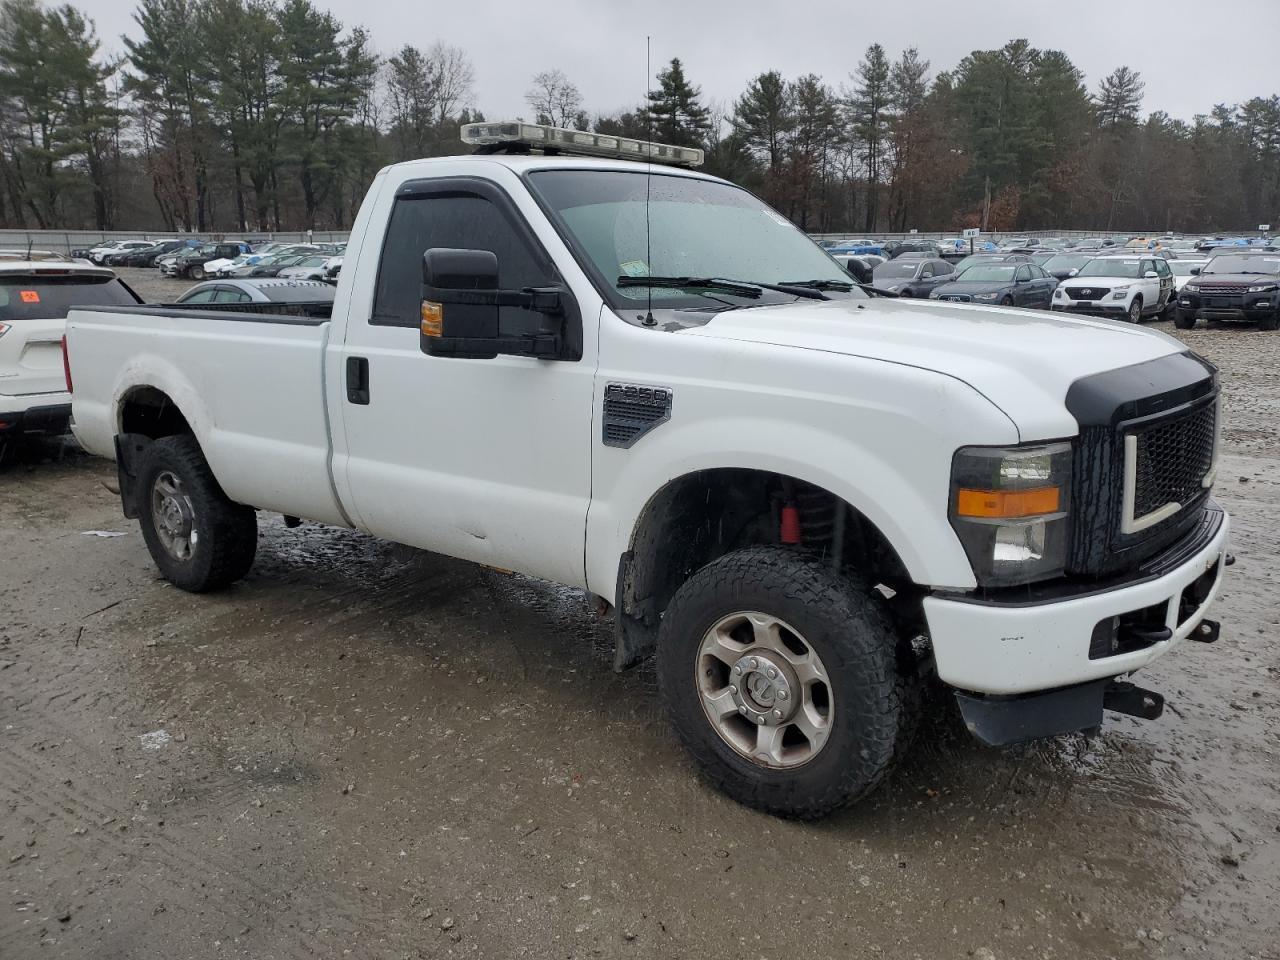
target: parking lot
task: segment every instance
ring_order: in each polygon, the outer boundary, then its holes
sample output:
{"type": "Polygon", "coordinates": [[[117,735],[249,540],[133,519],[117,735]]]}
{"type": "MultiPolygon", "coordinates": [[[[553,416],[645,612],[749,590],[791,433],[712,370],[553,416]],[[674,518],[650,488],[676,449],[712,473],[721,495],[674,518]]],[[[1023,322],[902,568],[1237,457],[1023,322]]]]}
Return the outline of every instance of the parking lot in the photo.
{"type": "MultiPolygon", "coordinates": [[[[1141,678],[1170,699],[1159,722],[1113,718],[1098,738],[1075,737],[1008,752],[981,748],[961,730],[953,706],[939,699],[912,755],[884,788],[858,807],[815,825],[785,822],[737,806],[699,781],[661,716],[649,671],[611,672],[612,630],[581,594],[531,579],[387,544],[356,533],[262,516],[258,561],[248,579],[222,594],[190,596],[160,580],[134,522],[121,518],[111,464],[79,454],[71,440],[6,451],[0,466],[0,784],[1,956],[207,958],[511,956],[1057,958],[1194,956],[1275,959],[1280,890],[1280,612],[1274,598],[1280,541],[1280,334],[1217,326],[1178,335],[1221,367],[1227,414],[1218,497],[1234,516],[1234,565],[1217,609],[1224,635],[1213,647],[1188,643],[1141,678]]],[[[137,269],[120,272],[147,300],[172,300],[189,284],[137,269]]]]}

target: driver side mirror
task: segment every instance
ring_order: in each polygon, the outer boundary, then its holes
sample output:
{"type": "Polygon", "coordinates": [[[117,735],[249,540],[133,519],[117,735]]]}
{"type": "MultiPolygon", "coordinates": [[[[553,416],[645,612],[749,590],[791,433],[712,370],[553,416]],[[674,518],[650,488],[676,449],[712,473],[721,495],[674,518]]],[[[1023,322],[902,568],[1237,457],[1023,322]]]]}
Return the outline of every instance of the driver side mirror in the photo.
{"type": "Polygon", "coordinates": [[[1072,277],[1076,276],[1078,272],[1078,268],[1071,268],[1068,272],[1068,277],[1072,277]]]}
{"type": "Polygon", "coordinates": [[[532,356],[547,359],[561,359],[565,293],[558,287],[525,288],[520,290],[500,290],[497,255],[488,250],[444,248],[432,248],[424,252],[420,334],[420,349],[429,355],[490,360],[500,354],[532,356]],[[504,335],[500,326],[502,307],[515,307],[542,315],[536,332],[504,335]]]}
{"type": "Polygon", "coordinates": [[[1147,270],[1144,274],[1144,279],[1158,279],[1159,275],[1157,271],[1153,270],[1147,270]]]}
{"type": "Polygon", "coordinates": [[[1201,267],[1192,267],[1190,270],[1190,275],[1195,276],[1199,275],[1201,272],[1201,267]]]}

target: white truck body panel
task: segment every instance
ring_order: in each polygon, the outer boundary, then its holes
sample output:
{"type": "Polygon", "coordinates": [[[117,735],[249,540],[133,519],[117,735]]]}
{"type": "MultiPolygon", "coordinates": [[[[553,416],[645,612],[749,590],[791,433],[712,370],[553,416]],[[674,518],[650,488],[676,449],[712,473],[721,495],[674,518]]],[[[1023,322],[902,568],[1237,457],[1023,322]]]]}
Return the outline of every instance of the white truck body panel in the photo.
{"type": "MultiPolygon", "coordinates": [[[[1070,439],[1079,430],[1063,399],[1076,379],[1183,351],[1173,338],[1108,321],[966,305],[875,299],[793,303],[724,312],[701,325],[669,330],[631,324],[608,306],[520,177],[531,168],[635,169],[624,162],[564,158],[470,157],[410,162],[380,172],[356,218],[330,322],[313,325],[208,315],[76,311],[68,320],[76,434],[91,452],[111,457],[125,399],[138,387],[160,389],[181,409],[224,491],[241,503],[322,522],[351,525],[389,539],[574,585],[614,599],[620,565],[646,506],[670,481],[699,471],[734,467],[770,471],[819,485],[853,505],[883,533],[916,585],[964,591],[977,585],[972,566],[948,519],[951,462],[957,448],[1070,439]],[[484,179],[504,190],[556,266],[581,311],[583,356],[574,363],[509,356],[466,360],[423,354],[417,328],[370,324],[384,238],[396,190],[409,180],[463,176],[484,179]],[[673,417],[629,450],[601,444],[604,389],[610,383],[659,385],[673,391],[673,417]],[[348,402],[344,376],[350,359],[367,359],[373,371],[368,405],[348,402]]],[[[942,678],[969,690],[1002,693],[1075,683],[1112,667],[1080,662],[1079,643],[1099,617],[1169,598],[1225,550],[1226,528],[1204,554],[1161,580],[1076,601],[1025,608],[979,606],[931,596],[924,604],[942,678]]],[[[1165,652],[1177,639],[1132,657],[1135,666],[1165,652]]],[[[1178,626],[1184,636],[1204,612],[1178,626]]]]}

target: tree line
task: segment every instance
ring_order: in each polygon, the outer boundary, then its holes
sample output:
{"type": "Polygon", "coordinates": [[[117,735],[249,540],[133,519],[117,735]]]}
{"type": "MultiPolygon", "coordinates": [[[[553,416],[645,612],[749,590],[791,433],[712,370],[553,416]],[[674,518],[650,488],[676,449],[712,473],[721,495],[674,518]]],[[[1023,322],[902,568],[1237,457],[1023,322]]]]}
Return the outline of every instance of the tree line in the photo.
{"type": "MultiPolygon", "coordinates": [[[[613,113],[591,113],[579,85],[558,69],[535,74],[525,94],[529,120],[703,148],[707,171],[748,186],[806,230],[851,233],[979,227],[1001,231],[1039,228],[1236,230],[1280,220],[1280,95],[1261,96],[1186,119],[1143,110],[1144,81],[1121,65],[1092,88],[1066,54],[1015,40],[996,50],[974,51],[949,70],[935,71],[915,48],[892,55],[875,43],[835,86],[814,74],[788,78],[776,71],[760,72],[730,104],[708,103],[678,58],[663,67],[644,102],[613,113]]],[[[483,117],[473,100],[474,70],[464,50],[441,42],[379,56],[364,28],[346,25],[310,0],[140,0],[120,58],[105,57],[92,21],[72,5],[48,6],[37,0],[0,0],[0,227],[186,230],[202,233],[348,227],[376,170],[388,162],[466,152],[458,126],[483,117]]]]}

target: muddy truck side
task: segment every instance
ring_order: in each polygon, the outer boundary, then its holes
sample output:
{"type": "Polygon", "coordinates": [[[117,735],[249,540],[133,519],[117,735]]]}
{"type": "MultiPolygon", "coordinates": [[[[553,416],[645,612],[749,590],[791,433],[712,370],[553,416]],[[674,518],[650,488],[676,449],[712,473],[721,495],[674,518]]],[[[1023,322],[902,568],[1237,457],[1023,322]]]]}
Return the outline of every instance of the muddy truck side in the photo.
{"type": "MultiPolygon", "coordinates": [[[[489,153],[402,163],[378,174],[355,222],[330,318],[132,307],[73,310],[66,345],[76,435],[90,452],[117,459],[125,514],[138,519],[152,558],[169,581],[192,592],[226,587],[251,569],[258,510],[357,529],[397,542],[578,587],[609,601],[615,621],[618,670],[654,656],[662,696],[677,733],[710,781],[738,800],[784,816],[815,818],[868,794],[905,749],[924,683],[950,690],[971,733],[995,746],[1099,726],[1105,708],[1154,719],[1163,699],[1124,678],[1187,640],[1215,641],[1219,625],[1206,618],[1227,564],[1228,518],[1211,498],[1219,430],[1219,384],[1213,367],[1165,335],[1110,321],[973,305],[899,300],[864,289],[807,237],[747,192],[688,167],[696,151],[638,145],[683,166],[533,151],[529,125],[475,124],[466,132],[489,153]]],[[[637,149],[618,139],[582,135],[598,154],[637,149]]]]}

